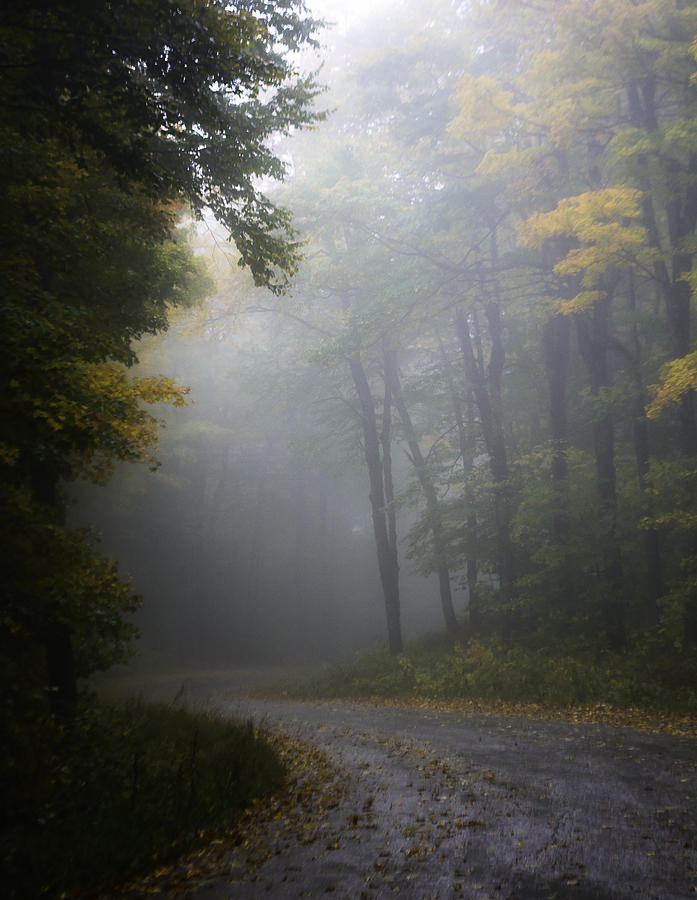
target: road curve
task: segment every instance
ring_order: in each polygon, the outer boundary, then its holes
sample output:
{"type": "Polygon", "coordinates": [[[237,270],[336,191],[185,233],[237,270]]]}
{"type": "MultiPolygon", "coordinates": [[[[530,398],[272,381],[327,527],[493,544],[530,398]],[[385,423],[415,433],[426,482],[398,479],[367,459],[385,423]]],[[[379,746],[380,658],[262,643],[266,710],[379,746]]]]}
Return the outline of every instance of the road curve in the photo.
{"type": "Polygon", "coordinates": [[[697,894],[697,741],[598,725],[458,712],[329,702],[287,702],[252,699],[222,680],[203,678],[187,682],[189,699],[256,722],[318,747],[335,765],[321,790],[333,801],[319,800],[312,813],[289,816],[256,814],[253,842],[227,850],[214,877],[181,884],[169,894],[204,900],[333,896],[339,898],[495,898],[499,900],[626,900],[684,900],[697,894]]]}

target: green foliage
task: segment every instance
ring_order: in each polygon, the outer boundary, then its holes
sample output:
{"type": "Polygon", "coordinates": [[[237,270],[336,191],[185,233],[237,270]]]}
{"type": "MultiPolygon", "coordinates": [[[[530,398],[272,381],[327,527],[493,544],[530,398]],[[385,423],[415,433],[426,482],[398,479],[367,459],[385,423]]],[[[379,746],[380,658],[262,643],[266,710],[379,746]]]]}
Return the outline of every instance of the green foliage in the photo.
{"type": "Polygon", "coordinates": [[[389,652],[388,648],[382,645],[377,645],[371,649],[359,652],[351,664],[333,667],[323,674],[290,686],[290,691],[304,697],[368,697],[374,695],[392,697],[401,696],[410,692],[413,685],[413,674],[407,657],[403,655],[397,656],[389,652]]]}
{"type": "Polygon", "coordinates": [[[563,236],[574,240],[573,248],[554,267],[555,274],[564,277],[579,275],[582,289],[574,298],[560,302],[560,310],[566,314],[574,314],[590,309],[604,297],[603,278],[609,268],[629,265],[638,254],[643,265],[651,261],[646,249],[646,233],[643,227],[627,224],[640,216],[640,192],[626,187],[619,187],[584,193],[577,196],[563,198],[552,212],[536,213],[518,226],[519,239],[524,246],[539,248],[552,238],[563,236]]]}
{"type": "Polygon", "coordinates": [[[647,410],[647,416],[652,419],[656,418],[669,408],[676,405],[685,395],[697,389],[697,350],[687,356],[677,359],[665,364],[661,371],[661,381],[659,385],[652,386],[652,398],[647,410]]]}
{"type": "Polygon", "coordinates": [[[9,753],[3,754],[0,782],[2,789],[2,847],[5,894],[11,898],[58,896],[65,891],[103,888],[156,861],[162,862],[186,851],[200,839],[202,833],[230,825],[245,806],[282,786],[283,765],[252,723],[230,722],[208,713],[134,703],[112,708],[84,698],[78,712],[68,727],[58,725],[55,720],[38,717],[21,730],[16,724],[7,732],[9,753]]]}
{"type": "Polygon", "coordinates": [[[0,551],[0,563],[3,573],[3,606],[0,612],[0,681],[5,702],[2,709],[2,726],[7,729],[14,728],[13,720],[21,722],[27,711],[45,707],[48,685],[44,644],[57,629],[67,629],[73,636],[75,673],[79,678],[127,659],[136,630],[126,617],[137,609],[140,602],[127,581],[121,580],[115,563],[96,554],[87,533],[80,531],[67,531],[52,509],[35,504],[28,490],[4,487],[0,488],[7,530],[0,551]]]}
{"type": "Polygon", "coordinates": [[[298,3],[270,4],[253,0],[234,10],[221,0],[173,0],[26,2],[9,1],[0,15],[0,171],[2,260],[0,264],[0,495],[5,504],[7,602],[0,625],[2,688],[16,696],[24,688],[27,700],[49,682],[39,648],[62,645],[61,679],[68,694],[72,668],[66,648],[73,639],[81,674],[121,657],[129,629],[119,618],[134,607],[128,586],[118,582],[115,566],[93,554],[84,536],[66,533],[59,483],[82,475],[104,484],[117,461],[146,461],[157,468],[153,454],[160,422],[143,409],[142,403],[185,404],[186,389],[165,377],[129,379],[124,368],[136,363],[133,341],[166,330],[170,308],[198,303],[214,287],[178,226],[182,216],[214,211],[258,284],[281,293],[298,263],[299,249],[288,211],[274,206],[259,189],[260,179],[282,178],[285,169],[269,138],[315,122],[313,79],[299,76],[288,55],[314,43],[315,23],[298,3]],[[70,637],[56,641],[57,630],[70,637]]]}
{"type": "Polygon", "coordinates": [[[268,137],[317,120],[311,104],[317,90],[311,78],[298,77],[285,51],[294,51],[312,43],[315,24],[295,2],[279,5],[253,1],[234,11],[220,0],[186,0],[164,4],[156,0],[87,4],[69,0],[48,6],[40,2],[5,4],[0,33],[0,51],[5,61],[1,108],[15,139],[20,132],[32,142],[57,132],[71,147],[80,171],[89,171],[92,156],[100,156],[122,185],[141,185],[150,197],[186,198],[197,212],[209,207],[226,226],[258,283],[279,286],[298,260],[288,211],[275,208],[257,188],[259,178],[280,178],[285,168],[269,145],[268,137]],[[16,109],[22,109],[21,126],[13,120],[16,109]]]}
{"type": "Polygon", "coordinates": [[[647,710],[697,711],[697,669],[689,656],[676,657],[669,644],[654,640],[623,655],[612,655],[582,644],[556,645],[533,649],[522,646],[506,648],[494,640],[464,639],[456,641],[444,637],[439,641],[426,639],[407,646],[403,654],[396,657],[382,646],[358,654],[352,663],[291,686],[290,692],[303,697],[387,697],[482,700],[491,702],[534,703],[549,708],[607,704],[619,708],[641,708],[647,710]]]}
{"type": "MultiPolygon", "coordinates": [[[[694,460],[685,437],[694,422],[695,345],[690,333],[696,226],[694,132],[697,119],[693,34],[697,32],[697,6],[676,0],[538,0],[536,3],[464,3],[437,29],[439,11],[417,12],[363,37],[337,90],[340,108],[326,132],[290,146],[295,177],[278,197],[297,209],[308,249],[291,301],[284,297],[275,308],[306,329],[305,339],[288,338],[286,350],[300,382],[315,382],[324,432],[360,447],[356,426],[362,415],[346,376],[346,361],[359,357],[368,381],[366,409],[374,409],[383,440],[383,474],[388,475],[386,448],[408,434],[386,382],[388,355],[398,369],[406,407],[414,425],[408,461],[395,451],[392,469],[398,499],[380,509],[412,525],[407,552],[423,574],[445,560],[454,583],[471,589],[469,611],[461,601],[483,650],[391,660],[377,652],[335,673],[336,691],[519,692],[559,701],[613,690],[613,697],[649,696],[643,673],[654,672],[659,693],[682,678],[691,691],[691,669],[686,662],[697,644],[694,460]],[[625,646],[626,657],[588,657],[587,645],[625,646]]],[[[41,175],[42,150],[29,139],[6,171],[31,171],[26,189],[8,191],[16,213],[30,239],[32,216],[45,225],[42,247],[57,258],[49,222],[58,223],[75,267],[88,265],[76,249],[89,230],[82,206],[104,212],[94,240],[112,275],[91,274],[112,317],[118,291],[130,299],[132,282],[117,264],[158,241],[144,226],[151,214],[166,232],[171,211],[145,190],[120,198],[113,155],[98,155],[94,136],[76,131],[84,167],[57,141],[46,143],[50,177],[41,175]]],[[[81,392],[69,392],[61,380],[59,416],[38,386],[39,410],[18,417],[42,442],[0,437],[0,456],[9,469],[21,467],[29,444],[43,459],[61,436],[84,438],[89,452],[103,433],[117,447],[134,453],[143,448],[105,418],[82,431],[75,415],[81,392]]],[[[172,122],[172,144],[191,149],[196,112],[177,105],[169,75],[185,81],[182,98],[190,98],[187,50],[161,73],[161,47],[143,40],[143,85],[151,85],[156,74],[168,89],[157,96],[152,120],[172,122]]],[[[14,348],[37,347],[31,361],[93,321],[83,300],[65,311],[62,275],[50,279],[42,298],[49,304],[56,341],[42,315],[33,315],[14,348]]],[[[164,295],[185,293],[198,276],[174,246],[176,285],[148,266],[147,317],[108,320],[131,333],[158,330],[164,295]]],[[[279,60],[260,53],[271,80],[257,96],[245,74],[233,109],[221,102],[220,114],[239,138],[240,119],[274,91],[279,60]]],[[[264,21],[240,23],[221,45],[238,40],[245,61],[252,42],[273,33],[289,7],[249,3],[264,21]]],[[[125,122],[143,139],[130,157],[135,170],[162,149],[161,134],[140,129],[139,109],[130,110],[125,122]]],[[[278,407],[275,423],[289,422],[292,404],[269,376],[269,362],[249,362],[261,373],[256,382],[278,407]]],[[[67,66],[65,97],[58,98],[70,110],[81,110],[84,97],[74,90],[82,65],[67,66]]],[[[202,478],[197,500],[224,495],[228,452],[218,454],[220,493],[202,478]]],[[[87,343],[97,375],[109,339],[127,362],[128,342],[104,336],[98,348],[87,343]]],[[[39,286],[43,274],[31,253],[18,253],[13,277],[27,269],[39,286]]],[[[295,267],[297,246],[284,257],[267,253],[281,280],[295,267]]],[[[217,36],[221,4],[206,5],[204,26],[217,36]]],[[[132,4],[145,23],[161,22],[152,3],[132,4]]],[[[197,209],[207,186],[178,183],[197,209]]],[[[229,312],[229,289],[215,297],[216,324],[229,312]]],[[[236,311],[250,286],[230,279],[236,311]]],[[[217,132],[209,161],[226,158],[217,132]]],[[[183,170],[161,163],[169,186],[183,170]]],[[[118,383],[107,395],[107,414],[121,396],[118,383]]],[[[332,602],[349,601],[337,577],[332,602]]],[[[239,435],[239,413],[224,423],[239,435]]],[[[247,182],[233,200],[245,208],[247,182]]],[[[252,531],[237,507],[241,534],[252,531]]],[[[242,260],[256,258],[242,239],[242,260]]],[[[64,374],[59,364],[36,371],[64,374]]]]}
{"type": "MultiPolygon", "coordinates": [[[[468,584],[475,566],[480,580],[469,599],[469,612],[480,631],[534,651],[556,640],[589,640],[634,650],[648,637],[666,640],[680,651],[697,641],[694,547],[695,496],[676,467],[662,468],[676,455],[695,452],[695,351],[690,329],[697,209],[691,201],[696,169],[691,141],[697,119],[694,60],[697,9],[693,3],[614,0],[472,4],[447,19],[460,56],[446,39],[447,64],[428,57],[433,25],[416,17],[405,35],[387,34],[385,50],[372,49],[358,72],[365,99],[346,96],[356,113],[336,129],[343,145],[352,134],[352,166],[328,179],[305,178],[304,201],[323,213],[306,215],[316,260],[306,300],[344,295],[339,324],[373,361],[371,376],[377,406],[382,392],[379,357],[369,351],[386,339],[396,350],[409,407],[439,502],[412,516],[406,553],[426,575],[445,559],[455,583],[468,584]],[[472,342],[472,363],[463,365],[463,335],[472,342]],[[466,329],[452,328],[460,312],[466,329]],[[657,496],[654,477],[664,481],[657,496]]],[[[399,485],[403,506],[417,506],[416,494],[399,485]]]]}

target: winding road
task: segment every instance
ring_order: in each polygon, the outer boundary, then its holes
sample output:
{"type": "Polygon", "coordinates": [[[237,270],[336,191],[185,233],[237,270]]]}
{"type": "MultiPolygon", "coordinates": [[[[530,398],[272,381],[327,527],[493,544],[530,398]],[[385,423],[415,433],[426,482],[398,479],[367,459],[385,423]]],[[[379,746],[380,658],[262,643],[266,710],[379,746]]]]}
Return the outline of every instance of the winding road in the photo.
{"type": "Polygon", "coordinates": [[[332,896],[339,898],[504,898],[508,900],[620,900],[627,897],[684,900],[697,894],[697,740],[598,725],[427,709],[326,702],[284,702],[245,697],[245,686],[211,676],[187,681],[188,700],[257,722],[320,749],[332,763],[317,781],[308,776],[306,805],[293,815],[259,809],[253,818],[255,838],[225,851],[216,875],[171,888],[171,895],[212,900],[227,898],[292,898],[332,896]]]}

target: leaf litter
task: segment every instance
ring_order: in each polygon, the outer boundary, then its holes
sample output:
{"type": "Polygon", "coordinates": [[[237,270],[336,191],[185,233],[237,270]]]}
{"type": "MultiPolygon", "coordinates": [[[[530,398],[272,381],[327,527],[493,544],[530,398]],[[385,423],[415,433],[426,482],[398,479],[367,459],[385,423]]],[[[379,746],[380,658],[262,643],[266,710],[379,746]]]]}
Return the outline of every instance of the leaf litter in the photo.
{"type": "Polygon", "coordinates": [[[693,800],[697,787],[697,765],[694,720],[598,707],[572,711],[550,711],[528,705],[390,701],[293,703],[254,699],[224,698],[218,690],[207,698],[217,707],[236,714],[261,716],[290,773],[285,791],[246,812],[235,828],[223,835],[204,836],[201,850],[106,897],[161,895],[199,899],[315,896],[443,898],[458,897],[576,900],[639,897],[676,900],[697,894],[697,834],[693,800]]]}

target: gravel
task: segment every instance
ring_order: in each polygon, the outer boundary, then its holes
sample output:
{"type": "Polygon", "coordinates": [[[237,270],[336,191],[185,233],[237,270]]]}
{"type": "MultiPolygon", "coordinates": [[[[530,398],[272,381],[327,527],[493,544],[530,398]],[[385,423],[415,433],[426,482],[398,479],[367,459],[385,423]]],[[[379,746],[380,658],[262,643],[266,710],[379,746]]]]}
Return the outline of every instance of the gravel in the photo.
{"type": "MultiPolygon", "coordinates": [[[[214,876],[172,887],[171,896],[218,900],[225,898],[293,898],[331,896],[339,898],[505,898],[509,900],[622,900],[626,898],[681,900],[697,895],[697,743],[694,739],[584,723],[339,702],[299,702],[255,699],[246,692],[264,680],[263,672],[239,677],[228,675],[190,678],[177,693],[189,701],[256,722],[319,748],[334,765],[322,784],[308,784],[318,798],[313,811],[274,817],[260,808],[255,815],[252,841],[226,851],[214,876]]],[[[173,683],[162,682],[146,694],[171,699],[173,683]]]]}

